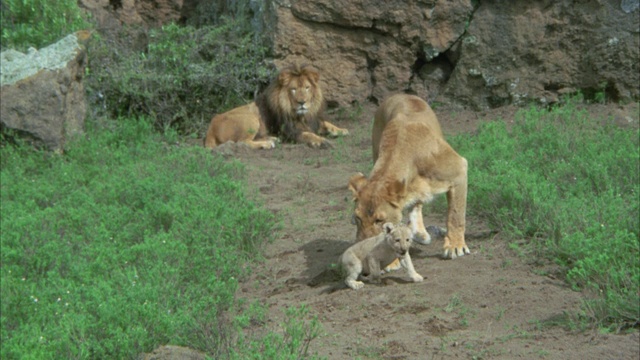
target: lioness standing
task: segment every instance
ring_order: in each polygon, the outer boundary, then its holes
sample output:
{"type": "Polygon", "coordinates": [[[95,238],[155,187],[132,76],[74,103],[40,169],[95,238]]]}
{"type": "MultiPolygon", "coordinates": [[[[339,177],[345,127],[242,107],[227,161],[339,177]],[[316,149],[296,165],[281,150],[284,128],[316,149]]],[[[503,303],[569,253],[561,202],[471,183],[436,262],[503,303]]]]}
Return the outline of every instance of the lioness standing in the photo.
{"type": "Polygon", "coordinates": [[[429,244],[431,240],[425,228],[422,215],[423,203],[431,201],[434,195],[446,192],[448,201],[447,232],[444,243],[444,256],[454,258],[470,253],[464,239],[467,187],[467,160],[462,157],[445,141],[438,121],[434,113],[425,101],[416,96],[404,94],[397,94],[389,97],[381,104],[375,115],[372,135],[374,166],[368,180],[361,172],[350,178],[349,187],[353,194],[356,205],[353,218],[357,228],[357,240],[374,236],[382,231],[382,225],[387,222],[398,223],[402,220],[403,211],[407,211],[416,243],[429,244]]]}
{"type": "Polygon", "coordinates": [[[415,282],[423,281],[423,277],[415,271],[409,253],[412,240],[412,234],[410,228],[405,225],[394,226],[391,222],[383,224],[383,232],[375,236],[356,243],[347,249],[341,257],[340,262],[343,270],[346,275],[345,284],[355,290],[362,288],[365,283],[357,280],[359,275],[362,274],[368,278],[371,282],[379,282],[382,266],[385,266],[395,260],[400,258],[400,263],[407,271],[409,277],[415,282]]]}

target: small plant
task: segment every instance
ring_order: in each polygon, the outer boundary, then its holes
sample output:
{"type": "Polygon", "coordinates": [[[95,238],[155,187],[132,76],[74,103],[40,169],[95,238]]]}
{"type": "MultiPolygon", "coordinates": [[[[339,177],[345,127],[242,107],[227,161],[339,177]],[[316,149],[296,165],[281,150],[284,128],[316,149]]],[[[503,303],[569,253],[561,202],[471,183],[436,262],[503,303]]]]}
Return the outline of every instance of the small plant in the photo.
{"type": "Polygon", "coordinates": [[[299,307],[292,307],[287,309],[285,313],[286,317],[282,326],[284,330],[283,334],[276,333],[272,332],[263,337],[248,338],[243,336],[239,338],[238,343],[230,354],[229,358],[234,359],[280,359],[284,360],[305,359],[313,359],[318,357],[309,353],[309,344],[320,335],[321,327],[317,317],[313,316],[311,320],[307,320],[308,312],[307,306],[303,304],[299,307]]]}

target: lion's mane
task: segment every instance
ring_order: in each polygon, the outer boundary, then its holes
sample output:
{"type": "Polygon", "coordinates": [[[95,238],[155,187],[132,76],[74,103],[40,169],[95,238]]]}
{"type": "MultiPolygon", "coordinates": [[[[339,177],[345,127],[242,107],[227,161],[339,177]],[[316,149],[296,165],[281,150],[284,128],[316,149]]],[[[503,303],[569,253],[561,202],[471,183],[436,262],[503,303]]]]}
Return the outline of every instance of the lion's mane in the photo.
{"type": "Polygon", "coordinates": [[[283,69],[264,91],[256,99],[256,104],[260,110],[261,118],[268,132],[275,135],[288,142],[295,142],[301,132],[306,131],[317,133],[321,123],[321,117],[326,107],[322,91],[318,83],[319,79],[319,73],[308,65],[293,65],[283,69]],[[310,83],[310,97],[308,101],[308,111],[303,115],[297,114],[289,92],[290,85],[306,80],[310,83]]]}

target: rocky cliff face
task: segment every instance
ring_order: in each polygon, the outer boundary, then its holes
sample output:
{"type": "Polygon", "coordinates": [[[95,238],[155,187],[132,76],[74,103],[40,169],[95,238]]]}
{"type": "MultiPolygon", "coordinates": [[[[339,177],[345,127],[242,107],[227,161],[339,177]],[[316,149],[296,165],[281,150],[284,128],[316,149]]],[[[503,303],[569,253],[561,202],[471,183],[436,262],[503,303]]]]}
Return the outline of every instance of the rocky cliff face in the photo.
{"type": "MultiPolygon", "coordinates": [[[[640,0],[553,0],[531,1],[476,0],[250,0],[250,6],[256,12],[257,26],[269,35],[274,51],[276,65],[280,67],[293,62],[311,63],[322,72],[326,96],[331,106],[371,100],[377,102],[390,93],[401,91],[412,92],[430,101],[444,102],[476,109],[483,109],[528,102],[553,103],[564,94],[580,91],[589,96],[599,91],[614,101],[630,101],[639,99],[639,70],[640,0]]],[[[217,0],[80,0],[85,7],[95,13],[101,13],[105,24],[114,21],[147,25],[155,25],[188,17],[200,2],[217,0]]]]}
{"type": "Polygon", "coordinates": [[[369,99],[379,101],[387,94],[399,91],[413,92],[430,101],[440,101],[480,109],[533,100],[543,103],[554,103],[563,94],[580,90],[587,93],[603,92],[614,101],[629,101],[639,97],[638,57],[639,25],[638,2],[593,0],[577,1],[539,1],[533,2],[488,0],[416,1],[355,0],[351,1],[322,0],[304,1],[274,0],[268,10],[273,18],[272,38],[278,65],[299,61],[312,63],[323,72],[329,100],[341,104],[369,99]]]}

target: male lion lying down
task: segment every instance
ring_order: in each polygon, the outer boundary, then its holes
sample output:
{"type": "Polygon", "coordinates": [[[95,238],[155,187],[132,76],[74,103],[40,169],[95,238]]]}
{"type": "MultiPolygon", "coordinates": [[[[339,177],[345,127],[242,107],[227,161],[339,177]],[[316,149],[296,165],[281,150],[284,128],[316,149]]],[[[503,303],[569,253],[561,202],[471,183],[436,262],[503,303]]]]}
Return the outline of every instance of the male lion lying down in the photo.
{"type": "Polygon", "coordinates": [[[303,143],[315,148],[331,146],[329,142],[323,136],[333,136],[348,135],[348,130],[337,127],[321,118],[322,113],[325,106],[323,94],[319,86],[320,73],[308,66],[299,66],[295,65],[282,70],[263,93],[259,95],[254,102],[214,116],[207,131],[204,143],[205,147],[211,148],[229,141],[246,143],[253,149],[267,149],[274,148],[277,138],[268,135],[274,135],[279,137],[284,141],[303,143]]]}
{"type": "Polygon", "coordinates": [[[361,173],[351,176],[348,187],[352,192],[356,203],[353,220],[357,226],[357,241],[376,235],[382,231],[382,225],[387,222],[398,223],[402,220],[403,211],[408,211],[415,241],[424,244],[430,243],[431,239],[424,226],[422,214],[422,204],[432,199],[434,195],[446,192],[448,201],[447,232],[444,243],[444,256],[454,258],[470,252],[464,240],[467,185],[467,161],[457,153],[444,139],[436,116],[426,102],[416,96],[404,94],[397,94],[389,97],[381,104],[375,115],[372,135],[374,167],[368,179],[361,173]]]}
{"type": "Polygon", "coordinates": [[[401,225],[395,226],[390,223],[383,224],[383,232],[375,236],[356,243],[347,249],[341,257],[340,262],[346,277],[345,281],[346,285],[355,290],[364,287],[364,282],[356,280],[361,274],[372,282],[380,282],[381,266],[385,266],[398,258],[400,259],[400,264],[406,269],[409,277],[415,282],[423,281],[423,277],[415,271],[409,253],[412,235],[410,228],[405,225],[401,225]]]}

